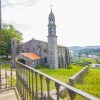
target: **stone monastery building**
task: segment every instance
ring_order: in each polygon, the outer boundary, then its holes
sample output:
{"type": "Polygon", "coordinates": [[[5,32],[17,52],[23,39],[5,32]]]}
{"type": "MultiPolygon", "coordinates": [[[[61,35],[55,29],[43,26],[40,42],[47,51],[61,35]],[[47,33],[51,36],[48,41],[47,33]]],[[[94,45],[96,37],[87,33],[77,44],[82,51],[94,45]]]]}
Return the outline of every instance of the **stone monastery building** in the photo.
{"type": "MultiPolygon", "coordinates": [[[[48,37],[48,42],[45,42],[33,39],[25,43],[21,44],[18,43],[20,42],[16,39],[12,39],[11,43],[11,47],[12,61],[15,61],[15,57],[17,57],[18,61],[19,61],[25,64],[35,68],[39,65],[38,64],[45,66],[49,66],[48,67],[53,69],[62,68],[66,68],[69,64],[69,51],[67,47],[59,45],[57,45],[56,27],[55,21],[55,17],[52,11],[52,8],[51,11],[49,15],[48,22],[48,34],[47,39],[48,37]]],[[[14,62],[13,64],[15,65],[14,62]]]]}

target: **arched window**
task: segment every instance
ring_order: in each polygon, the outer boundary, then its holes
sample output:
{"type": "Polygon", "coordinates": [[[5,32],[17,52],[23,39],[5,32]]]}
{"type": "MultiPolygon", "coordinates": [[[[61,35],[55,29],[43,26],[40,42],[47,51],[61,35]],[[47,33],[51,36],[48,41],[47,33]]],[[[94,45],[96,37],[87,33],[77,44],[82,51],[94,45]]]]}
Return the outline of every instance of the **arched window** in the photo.
{"type": "Polygon", "coordinates": [[[24,50],[21,51],[24,52],[24,50]]]}
{"type": "Polygon", "coordinates": [[[34,47],[33,49],[33,53],[35,51],[34,47]]]}
{"type": "Polygon", "coordinates": [[[47,53],[47,50],[44,50],[45,53],[47,53]]]}
{"type": "Polygon", "coordinates": [[[29,52],[29,48],[27,46],[26,48],[26,52],[29,52]]]}
{"type": "Polygon", "coordinates": [[[46,64],[47,62],[47,58],[45,56],[44,60],[46,64]]]}
{"type": "Polygon", "coordinates": [[[52,20],[53,22],[53,19],[52,20]]]}

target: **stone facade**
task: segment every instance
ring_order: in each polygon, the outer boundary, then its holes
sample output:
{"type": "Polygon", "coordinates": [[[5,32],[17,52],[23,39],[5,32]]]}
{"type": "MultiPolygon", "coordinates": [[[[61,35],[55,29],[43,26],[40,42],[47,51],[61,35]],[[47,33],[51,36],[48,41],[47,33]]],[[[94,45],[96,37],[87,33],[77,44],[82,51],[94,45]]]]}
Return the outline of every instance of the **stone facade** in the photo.
{"type": "MultiPolygon", "coordinates": [[[[49,15],[48,22],[49,20],[48,25],[48,42],[38,41],[40,40],[33,39],[29,41],[19,45],[18,53],[20,54],[21,53],[31,53],[29,52],[33,53],[31,52],[35,53],[43,58],[41,62],[37,61],[42,65],[44,66],[48,66],[48,67],[53,69],[62,68],[66,68],[69,64],[70,63],[69,58],[69,51],[67,47],[59,45],[57,45],[56,27],[55,22],[55,18],[53,12],[52,14],[52,9],[49,15]]],[[[31,65],[32,67],[32,63],[31,63],[30,64],[26,62],[34,62],[30,59],[30,61],[27,59],[23,57],[22,58],[19,54],[18,59],[20,59],[20,58],[25,60],[26,64],[31,65]]],[[[13,53],[18,51],[15,50],[16,47],[16,50],[18,45],[19,44],[13,44],[13,43],[11,44],[16,46],[14,46],[15,48],[14,49],[12,48],[12,58],[14,58],[14,54],[13,53]]],[[[18,41],[17,43],[19,43],[18,41]]]]}

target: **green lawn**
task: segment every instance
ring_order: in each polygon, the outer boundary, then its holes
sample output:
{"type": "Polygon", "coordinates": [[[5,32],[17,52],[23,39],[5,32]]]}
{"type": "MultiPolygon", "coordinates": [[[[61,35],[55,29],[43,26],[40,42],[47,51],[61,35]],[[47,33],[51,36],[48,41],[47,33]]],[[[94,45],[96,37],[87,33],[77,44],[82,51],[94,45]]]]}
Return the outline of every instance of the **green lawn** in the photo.
{"type": "Polygon", "coordinates": [[[82,58],[81,60],[89,62],[96,63],[96,60],[92,58],[82,58]]]}
{"type": "Polygon", "coordinates": [[[45,68],[42,67],[41,69],[37,69],[40,71],[55,78],[59,80],[65,82],[63,83],[68,83],[69,82],[69,78],[75,74],[83,68],[83,66],[74,65],[70,65],[72,66],[72,69],[68,69],[62,68],[54,70],[53,69],[45,68]]]}
{"type": "Polygon", "coordinates": [[[100,69],[98,68],[91,68],[90,67],[89,72],[86,76],[87,77],[84,77],[83,83],[78,83],[74,85],[75,87],[84,91],[99,98],[100,98],[100,69]]]}

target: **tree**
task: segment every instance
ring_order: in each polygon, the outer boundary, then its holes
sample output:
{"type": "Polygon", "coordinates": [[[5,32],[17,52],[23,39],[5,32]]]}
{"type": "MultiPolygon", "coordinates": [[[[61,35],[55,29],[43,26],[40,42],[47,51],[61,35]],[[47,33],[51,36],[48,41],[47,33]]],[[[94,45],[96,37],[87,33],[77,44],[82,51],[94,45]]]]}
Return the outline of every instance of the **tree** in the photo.
{"type": "Polygon", "coordinates": [[[11,25],[3,24],[2,33],[2,44],[0,46],[0,55],[4,55],[8,58],[9,55],[11,55],[11,39],[16,38],[20,40],[21,43],[23,39],[22,38],[22,33],[15,29],[13,25],[11,25]]]}

